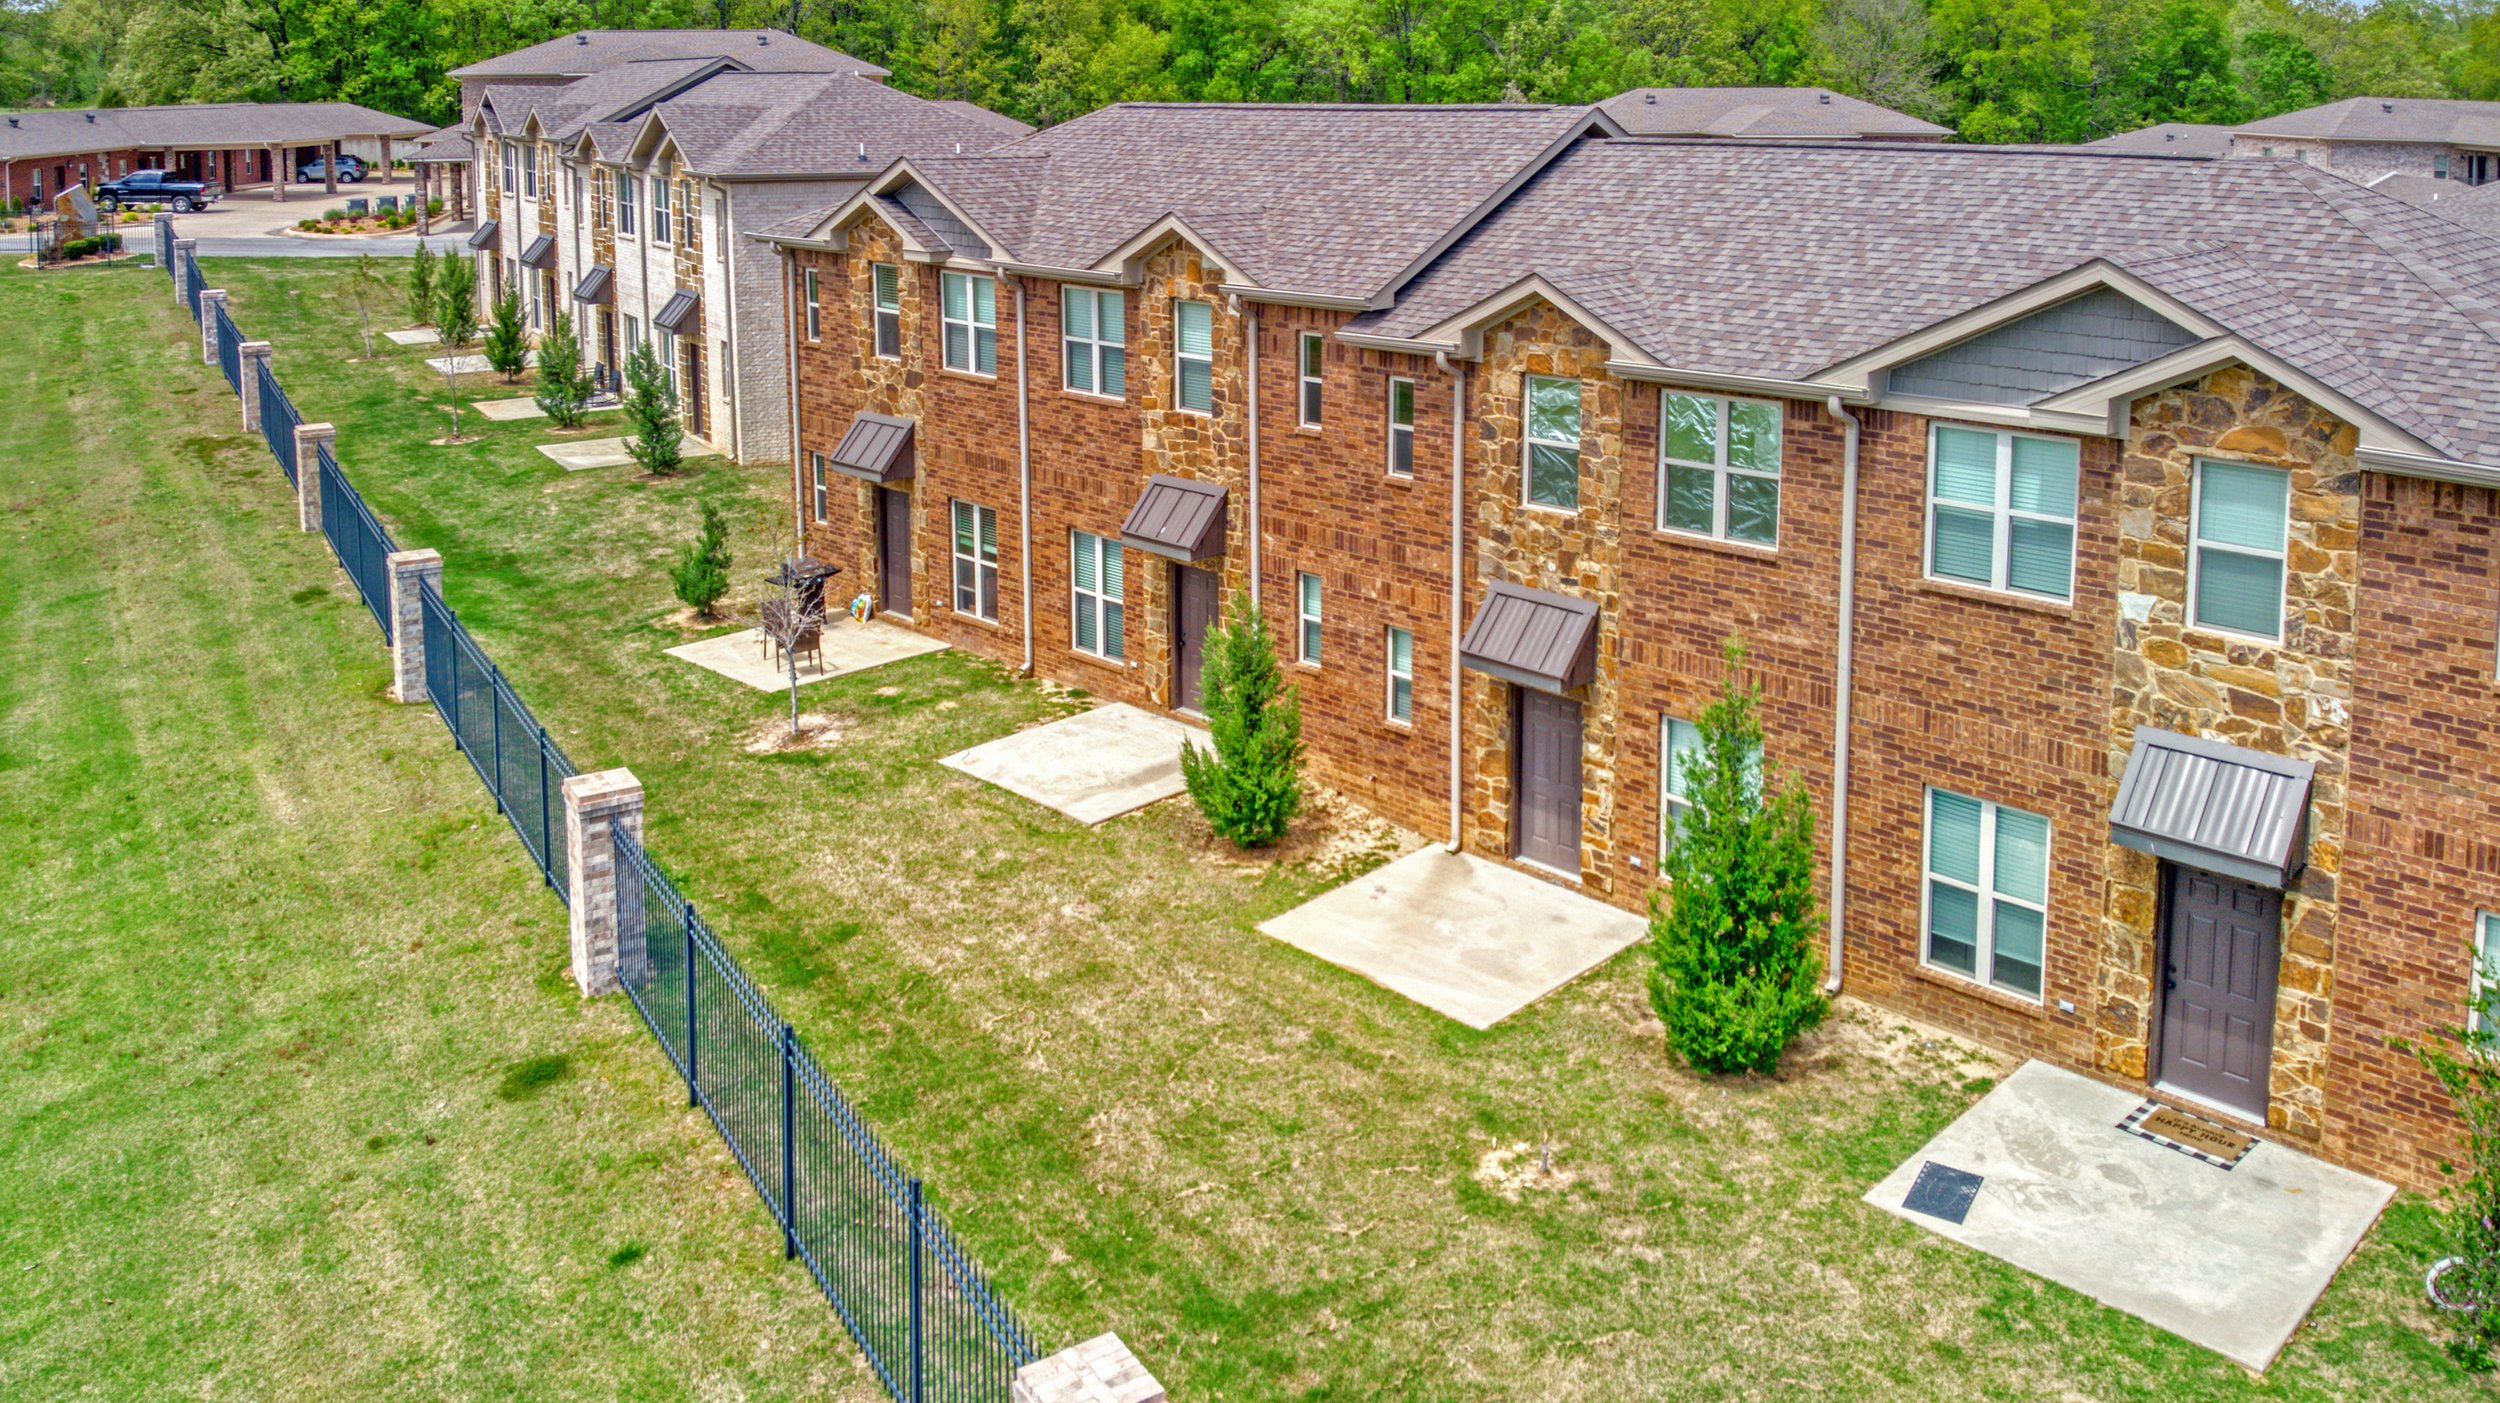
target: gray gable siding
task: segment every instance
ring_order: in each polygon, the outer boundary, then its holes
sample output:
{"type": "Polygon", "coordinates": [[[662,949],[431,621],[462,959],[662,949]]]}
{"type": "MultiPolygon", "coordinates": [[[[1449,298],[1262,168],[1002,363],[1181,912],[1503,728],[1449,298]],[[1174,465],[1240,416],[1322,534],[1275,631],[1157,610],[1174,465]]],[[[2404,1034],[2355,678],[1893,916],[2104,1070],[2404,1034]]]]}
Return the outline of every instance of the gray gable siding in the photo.
{"type": "Polygon", "coordinates": [[[947,244],[950,248],[976,258],[986,259],[992,254],[989,246],[950,212],[926,187],[910,182],[894,193],[893,198],[947,244]]]}
{"type": "Polygon", "coordinates": [[[2115,290],[2105,288],[2056,305],[1892,369],[1888,389],[1898,394],[1990,403],[2028,404],[2194,343],[2196,336],[2115,290]]]}

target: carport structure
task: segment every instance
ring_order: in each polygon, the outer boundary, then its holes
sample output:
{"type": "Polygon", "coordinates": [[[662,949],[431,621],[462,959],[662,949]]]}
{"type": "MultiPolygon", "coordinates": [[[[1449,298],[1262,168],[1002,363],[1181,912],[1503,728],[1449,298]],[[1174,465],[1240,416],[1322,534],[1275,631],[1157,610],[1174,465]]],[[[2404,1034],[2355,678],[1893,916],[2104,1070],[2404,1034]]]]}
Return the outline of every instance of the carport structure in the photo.
{"type": "Polygon", "coordinates": [[[279,103],[235,102],[123,108],[41,109],[0,114],[0,201],[38,203],[74,184],[92,185],[139,169],[160,168],[231,188],[268,183],[280,202],[297,162],[318,157],[324,161],[324,193],[336,193],[338,156],[346,142],[376,146],[387,170],[395,144],[427,135],[428,125],[347,102],[279,103]]]}

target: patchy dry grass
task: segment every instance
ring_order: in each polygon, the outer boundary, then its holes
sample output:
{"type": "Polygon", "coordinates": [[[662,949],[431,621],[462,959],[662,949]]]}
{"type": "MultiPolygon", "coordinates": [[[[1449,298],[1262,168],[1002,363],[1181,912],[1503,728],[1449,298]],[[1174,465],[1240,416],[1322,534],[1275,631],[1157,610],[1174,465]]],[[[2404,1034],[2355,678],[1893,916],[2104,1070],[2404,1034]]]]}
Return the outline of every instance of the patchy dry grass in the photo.
{"type": "MultiPolygon", "coordinates": [[[[1082,703],[945,653],[809,687],[804,705],[842,725],[839,744],[750,753],[778,700],[661,655],[686,637],[662,569],[710,498],[735,522],[741,602],[786,537],[787,478],[705,459],[674,481],[559,469],[531,450],[543,426],[485,425],[475,446],[431,448],[441,387],[413,351],[354,366],[333,269],[231,263],[210,268],[307,412],[339,423],[341,460],[404,542],[444,552],[447,595],[584,767],[631,764],[649,789],[646,839],[908,1162],[1046,1341],[1118,1329],[1183,1398],[2341,1398],[2471,1396],[2428,1339],[2416,1303],[2428,1211],[2409,1201],[2368,1242],[2268,1378],[1863,1206],[1857,1196],[2003,1074],[1992,1056],[1854,1007],[1796,1052],[1779,1079],[1700,1080],[1671,1062],[1630,953],[1488,1033],[1470,1031],[1255,933],[1256,923],[1395,850],[1399,840],[1326,801],[1277,855],[1223,856],[1184,803],[1083,830],[934,761],[1082,703]]],[[[135,885],[357,889],[422,860],[387,902],[312,904],[292,913],[300,947],[358,952],[401,902],[436,912],[420,952],[388,947],[391,1006],[427,1009],[422,1025],[336,1013],[296,1060],[338,1049],[261,1104],[327,1125],[333,1085],[401,1042],[463,1051],[409,1059],[389,1090],[412,1107],[457,1098],[452,1124],[576,1108],[558,1164],[654,1143],[709,1167],[711,1195],[656,1167],[603,1203],[640,1205],[596,1235],[528,1200],[541,1186],[517,1170],[493,1268],[503,1333],[408,1301],[467,1297],[417,1265],[345,1251],[308,1291],[336,1341],[364,1316],[445,1393],[496,1392],[502,1375],[443,1374],[440,1359],[516,1352],[585,1362],[520,1391],[562,1393],[629,1348],[604,1321],[695,1318],[704,1358],[761,1369],[795,1346],[834,1377],[849,1366],[828,1312],[813,1312],[728,1163],[678,1111],[620,1004],[577,1008],[561,985],[561,925],[427,717],[380,707],[376,640],[345,598],[284,604],[310,581],[345,589],[311,540],[280,535],[280,479],[230,437],[231,405],[147,342],[180,326],[154,280],[97,295],[132,341],[122,356],[69,347],[11,358],[15,409],[69,394],[46,359],[135,404],[143,379],[177,386],[169,431],[213,446],[167,453],[118,493],[64,428],[42,493],[95,517],[145,508],[109,536],[162,580],[185,578],[190,553],[248,558],[249,575],[205,584],[236,607],[176,613],[148,632],[184,674],[280,677],[292,744],[223,751],[216,717],[194,736],[249,805],[184,867],[41,877],[30,907],[58,915],[135,885]],[[569,1072],[518,1102],[493,1094],[516,1062],[564,1053],[569,1072]],[[306,811],[292,823],[256,795],[260,771],[306,811]],[[363,797],[386,782],[421,790],[391,816],[363,797]],[[650,1270],[683,1253],[724,1254],[705,1274],[650,1270]],[[477,914],[440,913],[439,886],[459,887],[477,914]]],[[[6,603],[12,653],[61,669],[59,642],[151,618],[137,589],[66,549],[6,603]],[[124,609],[56,620],[17,601],[30,589],[116,594],[124,609]]],[[[207,1267],[105,1265],[121,1238],[208,1201],[214,1191],[67,1223],[99,1292],[136,1276],[197,1292],[207,1267]]],[[[214,1034],[112,1004],[97,1028],[190,1058],[221,1036],[287,1046],[300,1020],[255,1010],[214,1034]]],[[[136,1377],[194,1388],[234,1368],[227,1332],[182,1334],[136,1377]]],[[[92,745],[31,689],[0,681],[12,729],[71,756],[92,745]]],[[[277,1213],[209,1262],[283,1278],[298,1220],[277,1213]]],[[[0,1304],[0,1345],[73,1329],[113,1359],[132,1346],[70,1324],[56,1304],[0,1304]]],[[[235,1136],[129,1101],[91,1150],[149,1135],[235,1136]]],[[[88,917],[90,946],[153,968],[162,925],[88,917]]],[[[347,1196],[414,1228],[454,1206],[394,1186],[347,1196]]],[[[637,1354],[638,1376],[714,1386],[687,1353],[637,1354]]],[[[78,811],[63,847],[94,848],[112,814],[78,811]]],[[[8,973],[56,969],[11,927],[8,973]]],[[[14,327],[63,321],[12,285],[14,327]]],[[[199,683],[119,682],[129,694],[190,697],[199,683]]],[[[317,1178],[329,1162],[301,1151],[282,1174],[317,1178]]],[[[771,1396],[831,1388],[756,1375],[771,1396]]]]}

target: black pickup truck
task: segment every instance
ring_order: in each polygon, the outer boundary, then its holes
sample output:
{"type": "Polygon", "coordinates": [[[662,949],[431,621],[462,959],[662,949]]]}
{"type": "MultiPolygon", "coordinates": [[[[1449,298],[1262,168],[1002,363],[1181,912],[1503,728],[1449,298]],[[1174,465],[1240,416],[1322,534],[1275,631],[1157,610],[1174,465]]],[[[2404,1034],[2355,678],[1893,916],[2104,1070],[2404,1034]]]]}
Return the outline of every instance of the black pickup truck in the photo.
{"type": "Polygon", "coordinates": [[[180,178],[165,170],[150,169],[131,172],[117,180],[99,184],[92,193],[98,205],[107,208],[161,204],[179,212],[203,208],[220,193],[213,185],[180,178]]]}

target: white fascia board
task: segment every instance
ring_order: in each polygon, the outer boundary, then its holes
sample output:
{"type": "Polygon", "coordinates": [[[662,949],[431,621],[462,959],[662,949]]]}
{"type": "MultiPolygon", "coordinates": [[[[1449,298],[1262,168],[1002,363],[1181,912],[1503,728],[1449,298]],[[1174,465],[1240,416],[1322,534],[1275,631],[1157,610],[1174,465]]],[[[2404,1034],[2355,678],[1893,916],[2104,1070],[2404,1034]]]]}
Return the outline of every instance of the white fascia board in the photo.
{"type": "Polygon", "coordinates": [[[1610,138],[1627,137],[1627,131],[1600,107],[1591,105],[1585,118],[1518,167],[1495,191],[1447,228],[1418,256],[1375,291],[1369,303],[1374,310],[1391,306],[1398,292],[1566,150],[1591,135],[1610,138]]]}
{"type": "Polygon", "coordinates": [[[2102,287],[2117,291],[2178,324],[2203,340],[2227,334],[2220,325],[2106,260],[2095,259],[2077,267],[1838,362],[1812,377],[1815,382],[1842,393],[1870,391],[1878,372],[1950,346],[2030,314],[2102,287]]]}
{"type": "Polygon", "coordinates": [[[2096,431],[2123,438],[2133,401],[2194,379],[2226,364],[2244,364],[2279,382],[2355,426],[2362,449],[2445,462],[2446,456],[2419,438],[2288,363],[2253,346],[2237,336],[2223,334],[2037,402],[2031,410],[2096,418],[2104,427],[2096,431]]]}
{"type": "Polygon", "coordinates": [[[2364,468],[2396,475],[2500,490],[2500,465],[2477,464],[2435,455],[2418,454],[2371,446],[2365,443],[2356,454],[2364,468]]]}
{"type": "Polygon", "coordinates": [[[1864,404],[1872,402],[1870,397],[1860,392],[1841,392],[1813,381],[1709,371],[1644,362],[1608,361],[1607,370],[1626,381],[1673,386],[1685,386],[1722,392],[1822,402],[1837,393],[1846,402],[1864,404]]]}
{"type": "Polygon", "coordinates": [[[1462,348],[1457,341],[1430,341],[1384,336],[1340,330],[1334,334],[1334,339],[1353,346],[1389,352],[1425,356],[1458,355],[1462,348]]]}
{"type": "Polygon", "coordinates": [[[1046,281],[1102,287],[1134,287],[1140,280],[1115,272],[1107,272],[1090,268],[1068,268],[1049,265],[1023,263],[1010,260],[992,260],[990,266],[1003,275],[1023,277],[1046,281]]]}
{"type": "Polygon", "coordinates": [[[1931,419],[1980,423],[2016,429],[2097,437],[2115,437],[2105,418],[2094,415],[2048,411],[2036,406],[1887,395],[1866,401],[1876,407],[1931,419]]]}
{"type": "Polygon", "coordinates": [[[1253,284],[1228,282],[1219,285],[1219,290],[1243,300],[1266,304],[1322,310],[1363,312],[1379,309],[1373,300],[1364,298],[1295,292],[1288,289],[1268,289],[1253,284]]]}

